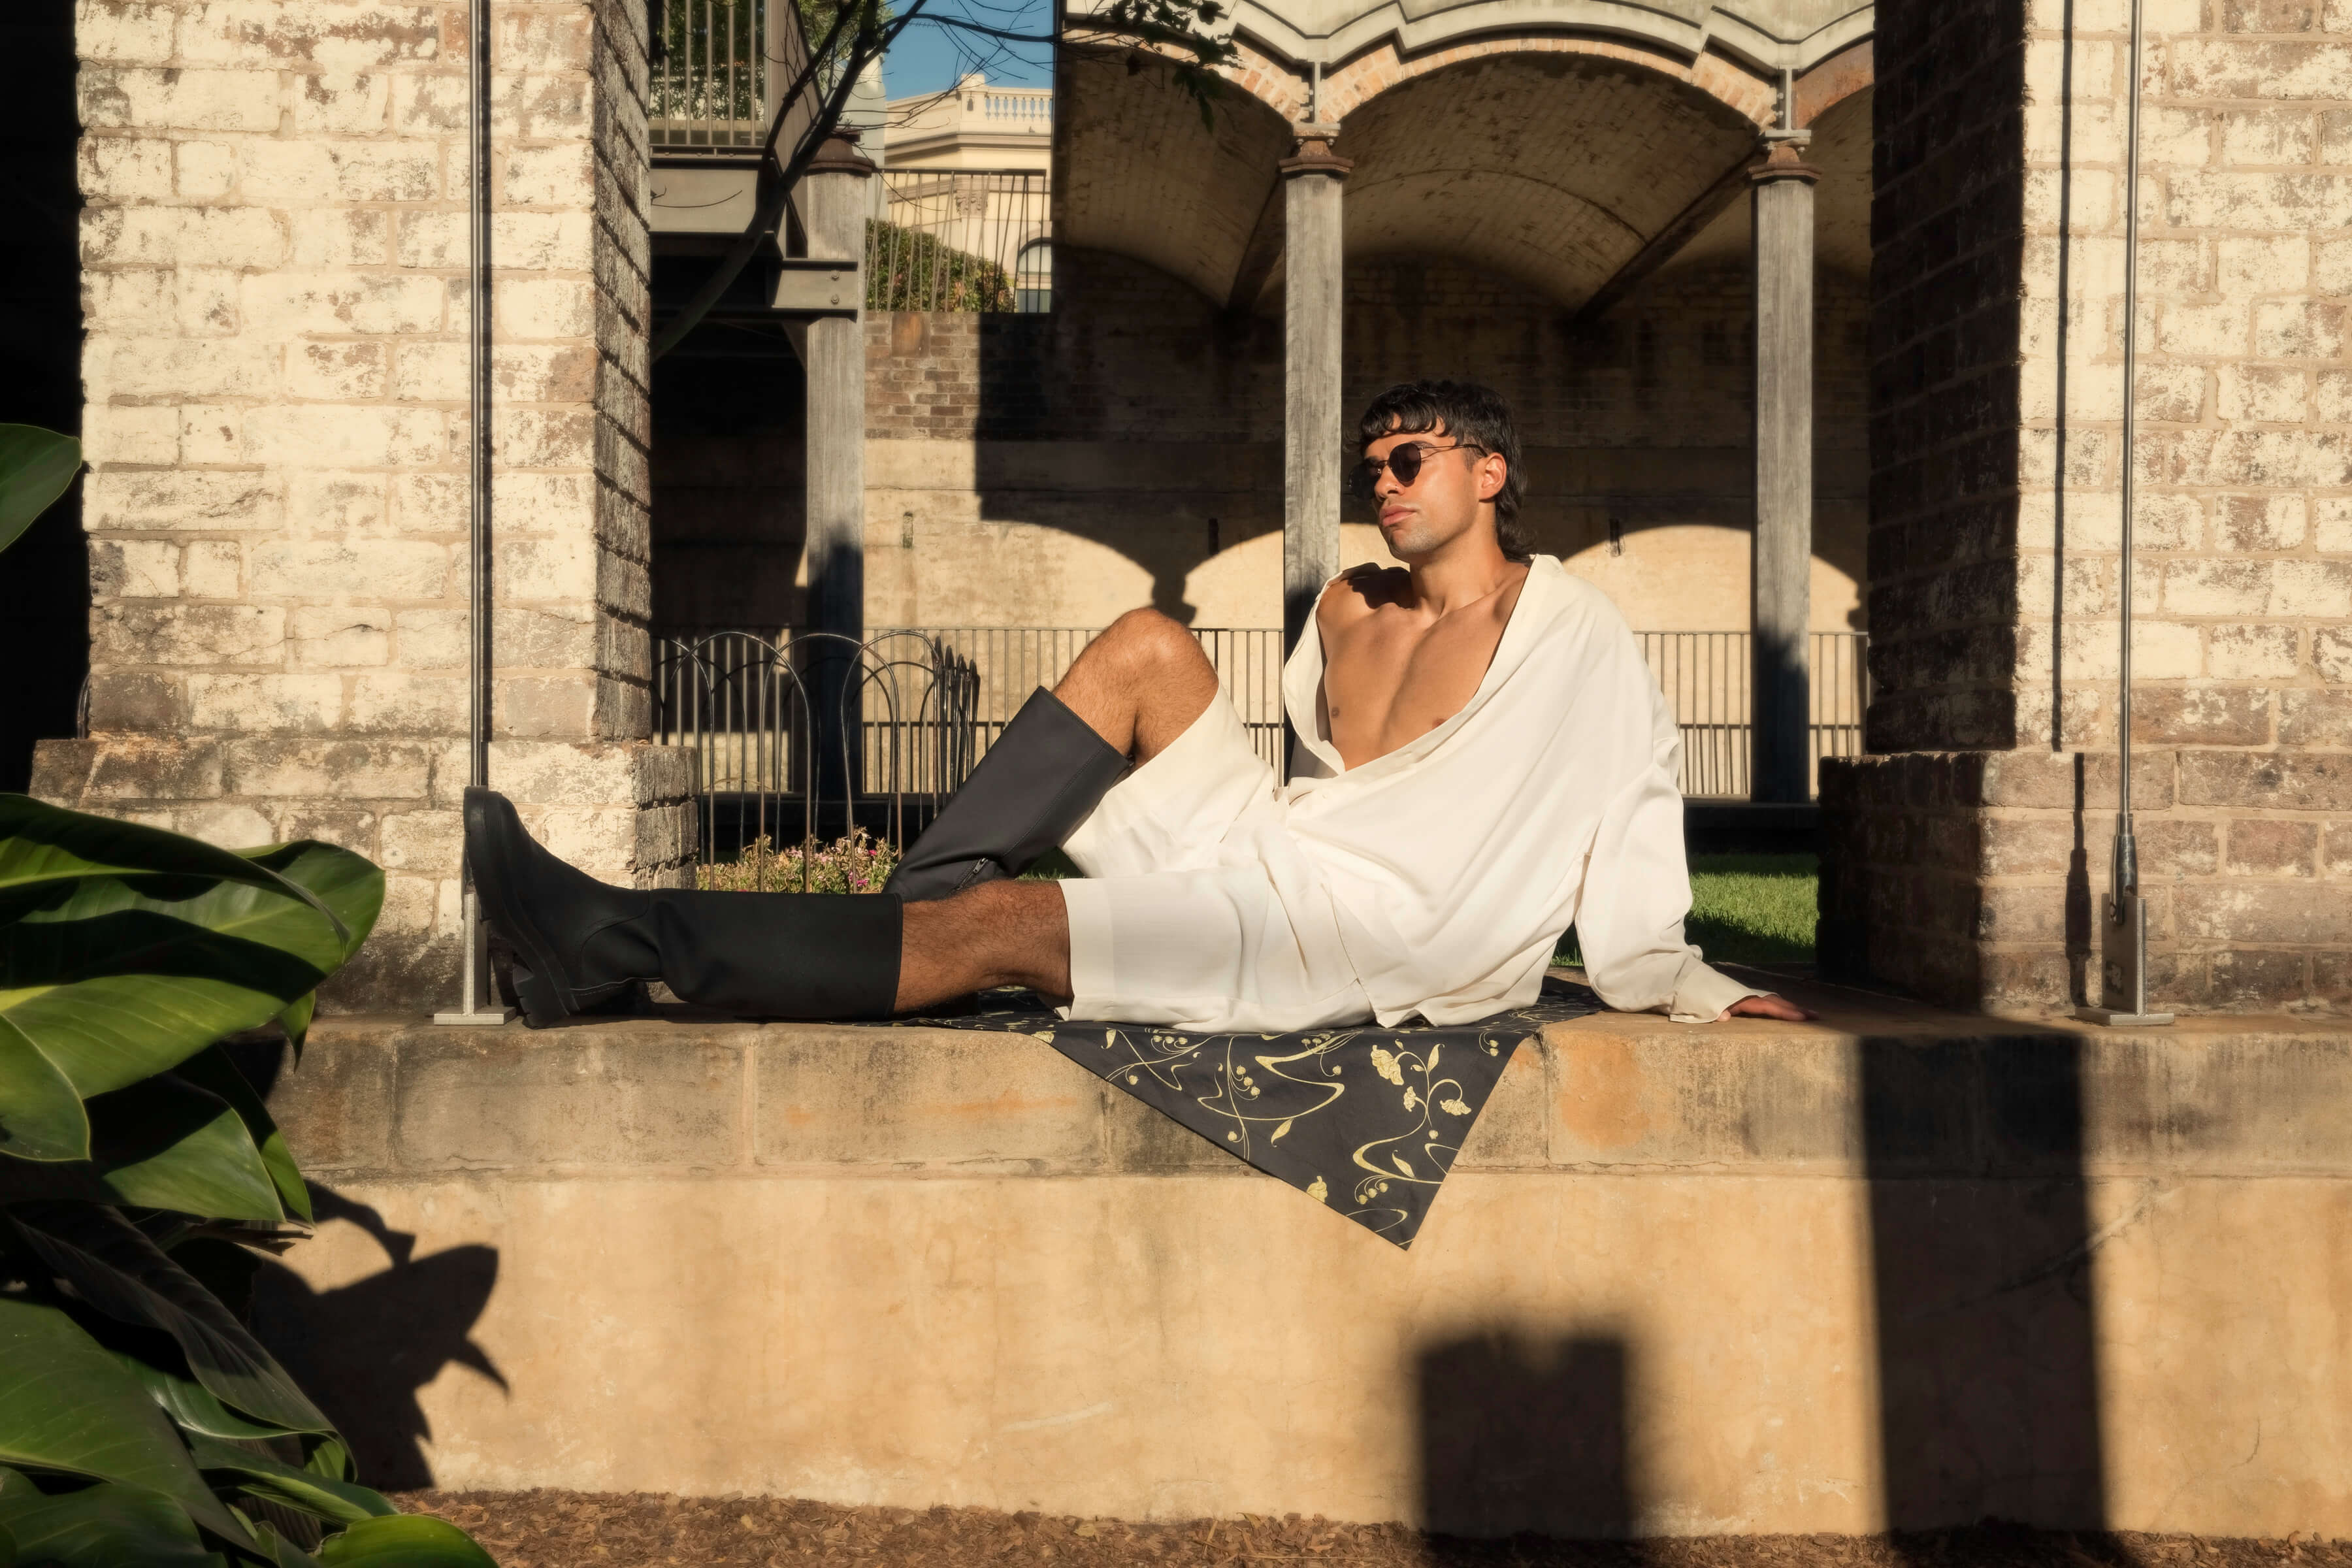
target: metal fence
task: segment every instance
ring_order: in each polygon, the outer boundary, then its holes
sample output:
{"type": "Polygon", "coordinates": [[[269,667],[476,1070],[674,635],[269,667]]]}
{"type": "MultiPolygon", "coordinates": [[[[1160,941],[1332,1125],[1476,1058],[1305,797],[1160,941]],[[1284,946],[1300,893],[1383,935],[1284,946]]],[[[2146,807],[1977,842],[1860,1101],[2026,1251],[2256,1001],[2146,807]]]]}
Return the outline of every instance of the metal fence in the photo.
{"type": "Polygon", "coordinates": [[[766,130],[766,7],[772,0],[668,0],[662,12],[662,49],[648,79],[649,142],[657,148],[750,149],[759,146],[766,130]]]}
{"type": "MultiPolygon", "coordinates": [[[[1750,634],[1744,632],[1638,632],[1645,656],[1681,728],[1684,742],[1680,787],[1686,796],[1746,798],[1748,795],[1752,737],[1750,697],[1750,634]]],[[[1862,721],[1868,701],[1865,633],[1811,633],[1811,776],[1817,781],[1822,758],[1858,755],[1861,752],[1862,721]]]]}
{"type": "MultiPolygon", "coordinates": [[[[961,783],[1034,689],[1056,684],[1097,630],[1076,627],[931,627],[881,631],[861,645],[841,637],[732,630],[655,642],[655,739],[696,751],[703,859],[724,859],[761,834],[779,843],[836,836],[852,822],[902,846],[961,783]],[[828,682],[817,666],[828,655],[848,672],[828,682]],[[843,723],[824,725],[828,691],[843,723]],[[821,746],[841,747],[830,767],[821,746]]],[[[1750,746],[1748,633],[1648,632],[1636,635],[1684,734],[1681,788],[1687,797],[1746,797],[1750,746]]],[[[1260,755],[1282,767],[1281,631],[1272,628],[1193,628],[1260,755]]],[[[1859,754],[1867,687],[1863,634],[1817,633],[1811,635],[1812,759],[1859,754]]]]}
{"type": "Polygon", "coordinates": [[[1034,312],[1051,309],[1052,262],[1049,180],[1045,173],[911,169],[882,172],[881,215],[867,225],[867,308],[877,310],[1034,312]]]}

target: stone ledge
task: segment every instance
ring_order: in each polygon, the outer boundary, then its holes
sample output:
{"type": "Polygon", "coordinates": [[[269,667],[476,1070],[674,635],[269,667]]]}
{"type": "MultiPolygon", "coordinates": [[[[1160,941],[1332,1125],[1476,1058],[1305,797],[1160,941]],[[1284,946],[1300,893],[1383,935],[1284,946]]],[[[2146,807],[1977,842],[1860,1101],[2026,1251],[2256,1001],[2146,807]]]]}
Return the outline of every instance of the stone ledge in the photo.
{"type": "MultiPolygon", "coordinates": [[[[2352,1174],[2352,1030],[2336,1022],[2283,1018],[2192,1019],[2158,1032],[2023,1024],[1956,1015],[1855,991],[1780,984],[1823,1014],[1809,1026],[1753,1020],[1682,1026],[1653,1015],[1606,1015],[1555,1026],[1511,1063],[1459,1161],[1463,1171],[2031,1178],[2093,1174],[2352,1174]]],[[[299,1070],[280,1074],[269,1098],[307,1167],[327,1179],[667,1173],[698,1176],[1232,1174],[1247,1168],[1027,1037],[950,1029],[709,1021],[681,1013],[540,1030],[443,1030],[415,1017],[353,1016],[321,1020],[299,1070]]]]}

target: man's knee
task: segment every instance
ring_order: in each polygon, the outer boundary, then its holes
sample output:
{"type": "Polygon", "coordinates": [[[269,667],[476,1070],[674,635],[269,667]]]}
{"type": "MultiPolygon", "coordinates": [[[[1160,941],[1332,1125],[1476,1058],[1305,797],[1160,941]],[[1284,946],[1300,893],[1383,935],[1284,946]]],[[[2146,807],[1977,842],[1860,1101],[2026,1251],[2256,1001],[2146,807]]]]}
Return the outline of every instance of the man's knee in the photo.
{"type": "Polygon", "coordinates": [[[1211,667],[1197,640],[1184,626],[1157,609],[1146,607],[1129,611],[1118,617],[1096,639],[1118,656],[1121,662],[1139,671],[1160,672],[1194,667],[1208,670],[1211,667]]]}

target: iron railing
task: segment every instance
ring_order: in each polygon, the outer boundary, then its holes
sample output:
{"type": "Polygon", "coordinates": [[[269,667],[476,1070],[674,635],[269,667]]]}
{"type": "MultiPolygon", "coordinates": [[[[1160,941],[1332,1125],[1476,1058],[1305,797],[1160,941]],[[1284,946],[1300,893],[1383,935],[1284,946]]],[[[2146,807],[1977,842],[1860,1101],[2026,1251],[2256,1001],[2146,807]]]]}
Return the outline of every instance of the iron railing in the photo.
{"type": "MultiPolygon", "coordinates": [[[[1685,796],[1745,798],[1749,795],[1752,739],[1750,696],[1751,647],[1749,632],[1638,632],[1646,658],[1680,726],[1684,742],[1680,786],[1685,796]]],[[[1865,634],[1846,632],[1811,633],[1811,778],[1816,782],[1822,758],[1860,755],[1863,717],[1868,702],[1865,634]]]]}
{"type": "MultiPolygon", "coordinates": [[[[854,823],[902,847],[970,773],[1034,689],[1056,685],[1097,631],[1092,627],[917,627],[879,632],[863,644],[824,635],[727,630],[655,642],[655,739],[696,751],[700,852],[705,863],[725,858],[762,834],[777,844],[834,837],[854,823]],[[817,666],[828,656],[847,671],[828,682],[817,666]],[[829,690],[841,722],[824,724],[829,690]]],[[[1748,794],[1750,742],[1748,633],[1648,632],[1636,635],[1684,734],[1680,787],[1686,796],[1742,798],[1748,794]]],[[[1283,742],[1281,631],[1274,628],[1193,628],[1260,755],[1279,771],[1283,742]]],[[[1864,634],[1819,632],[1811,635],[1812,760],[1859,754],[1867,689],[1864,634]]]]}
{"type": "Polygon", "coordinates": [[[882,215],[867,226],[867,307],[872,310],[1035,312],[1050,309],[1052,279],[1049,177],[1044,173],[909,169],[882,173],[882,215]]]}
{"type": "Polygon", "coordinates": [[[749,150],[760,146],[767,129],[767,0],[668,0],[662,13],[662,47],[648,78],[649,141],[655,147],[749,150]]]}

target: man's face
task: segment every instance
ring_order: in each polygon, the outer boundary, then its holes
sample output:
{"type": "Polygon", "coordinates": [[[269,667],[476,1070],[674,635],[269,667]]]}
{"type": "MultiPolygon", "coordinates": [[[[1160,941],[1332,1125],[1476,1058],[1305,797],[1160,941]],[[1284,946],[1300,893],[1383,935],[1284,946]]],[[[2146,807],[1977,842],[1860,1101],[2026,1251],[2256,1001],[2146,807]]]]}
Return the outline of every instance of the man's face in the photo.
{"type": "Polygon", "coordinates": [[[1391,554],[1407,562],[1430,556],[1475,526],[1482,500],[1490,500],[1502,485],[1503,459],[1471,447],[1460,447],[1442,425],[1433,431],[1381,437],[1364,449],[1368,458],[1390,462],[1377,479],[1373,497],[1378,522],[1391,554]],[[1410,484],[1398,479],[1392,456],[1399,447],[1417,444],[1423,448],[1423,461],[1410,484]]]}

